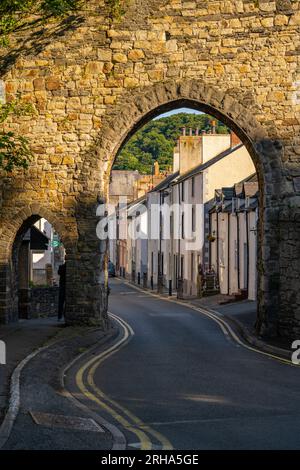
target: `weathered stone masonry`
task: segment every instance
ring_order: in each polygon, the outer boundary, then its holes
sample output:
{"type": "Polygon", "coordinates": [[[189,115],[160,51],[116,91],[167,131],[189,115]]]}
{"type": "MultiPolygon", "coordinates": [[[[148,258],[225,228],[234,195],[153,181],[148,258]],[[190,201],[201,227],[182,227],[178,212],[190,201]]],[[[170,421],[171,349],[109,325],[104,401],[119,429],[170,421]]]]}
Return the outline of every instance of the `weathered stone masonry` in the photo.
{"type": "Polygon", "coordinates": [[[21,32],[12,39],[10,51],[0,50],[2,78],[5,82],[8,100],[20,92],[23,99],[34,103],[37,114],[12,122],[9,126],[30,138],[35,156],[29,170],[0,180],[0,321],[8,321],[16,317],[16,269],[13,256],[24,230],[38,215],[47,218],[59,232],[67,250],[67,319],[68,323],[106,324],[105,245],[96,238],[96,207],[107,195],[109,173],[114,159],[123,142],[149,118],[161,111],[183,104],[210,112],[229,124],[246,144],[256,165],[261,189],[261,200],[259,306],[257,326],[260,332],[279,332],[283,335],[295,337],[300,334],[300,122],[300,98],[296,95],[300,84],[300,1],[204,1],[156,0],[131,2],[121,22],[115,23],[109,19],[104,2],[88,1],[89,11],[81,11],[67,22],[50,23],[39,37],[38,26],[25,34],[21,32]]]}

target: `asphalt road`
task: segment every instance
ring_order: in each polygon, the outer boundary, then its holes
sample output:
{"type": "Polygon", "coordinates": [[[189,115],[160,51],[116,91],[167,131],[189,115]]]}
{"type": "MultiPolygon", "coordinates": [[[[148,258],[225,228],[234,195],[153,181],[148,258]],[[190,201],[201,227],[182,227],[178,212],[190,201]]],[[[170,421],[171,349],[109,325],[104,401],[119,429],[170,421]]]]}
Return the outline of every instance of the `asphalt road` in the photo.
{"type": "Polygon", "coordinates": [[[86,449],[93,450],[120,449],[189,449],[193,450],[212,449],[300,449],[300,368],[285,364],[245,348],[226,335],[217,323],[206,316],[187,307],[139,291],[115,278],[112,282],[109,309],[114,323],[118,328],[113,328],[106,336],[101,330],[67,330],[61,334],[64,341],[57,341],[30,361],[22,372],[20,410],[4,449],[86,449]],[[61,380],[62,369],[73,361],[65,374],[64,389],[61,380]],[[48,417],[46,421],[35,422],[37,415],[42,413],[48,417]],[[97,429],[90,429],[89,417],[99,425],[97,429]]]}
{"type": "Polygon", "coordinates": [[[128,323],[135,333],[127,344],[94,369],[93,384],[119,414],[109,419],[121,427],[128,440],[128,448],[140,447],[142,438],[135,431],[144,431],[151,441],[154,448],[171,445],[174,449],[300,449],[300,369],[248,350],[226,337],[218,325],[206,317],[186,307],[160,299],[138,291],[117,279],[111,281],[111,290],[109,310],[128,323]],[[132,426],[120,424],[120,415],[127,417],[132,426]]]}

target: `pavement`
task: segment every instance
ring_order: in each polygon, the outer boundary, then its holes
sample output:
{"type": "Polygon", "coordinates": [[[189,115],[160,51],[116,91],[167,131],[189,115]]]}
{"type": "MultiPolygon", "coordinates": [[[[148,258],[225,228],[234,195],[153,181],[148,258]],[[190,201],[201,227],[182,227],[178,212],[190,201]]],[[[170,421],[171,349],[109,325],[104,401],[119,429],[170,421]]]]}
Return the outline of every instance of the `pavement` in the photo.
{"type": "MultiPolygon", "coordinates": [[[[82,409],[66,394],[62,384],[62,374],[65,367],[77,357],[83,354],[88,350],[111,339],[117,332],[113,329],[106,333],[96,328],[85,328],[67,327],[53,319],[44,319],[20,321],[18,324],[1,327],[1,337],[7,344],[7,366],[0,365],[2,406],[2,419],[10,407],[9,403],[10,395],[10,381],[13,371],[18,364],[39,348],[43,348],[24,366],[21,372],[20,383],[20,402],[18,412],[8,439],[1,450],[46,450],[79,449],[83,450],[92,449],[110,449],[113,445],[113,435],[104,427],[101,418],[89,415],[88,410],[82,409]]],[[[5,442],[6,436],[5,424],[6,424],[8,413],[0,428],[4,437],[0,434],[0,443],[5,442]]]]}
{"type": "Polygon", "coordinates": [[[29,354],[43,345],[52,338],[56,336],[62,329],[63,325],[58,323],[55,319],[52,318],[48,319],[43,319],[21,320],[17,323],[0,326],[0,340],[4,341],[6,345],[6,366],[0,365],[0,425],[8,406],[10,383],[10,379],[13,371],[18,364],[29,354]]]}

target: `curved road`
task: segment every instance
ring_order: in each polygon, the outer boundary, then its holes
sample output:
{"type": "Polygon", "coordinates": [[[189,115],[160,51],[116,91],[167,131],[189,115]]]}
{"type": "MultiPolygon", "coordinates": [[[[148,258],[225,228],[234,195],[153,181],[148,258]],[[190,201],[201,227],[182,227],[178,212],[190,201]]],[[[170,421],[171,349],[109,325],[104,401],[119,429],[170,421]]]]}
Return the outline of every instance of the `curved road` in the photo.
{"type": "Polygon", "coordinates": [[[215,322],[189,308],[157,298],[136,290],[119,280],[113,280],[111,284],[110,311],[129,324],[135,333],[125,347],[109,357],[92,371],[93,385],[110,405],[106,410],[109,419],[119,426],[127,437],[129,448],[147,447],[147,439],[151,440],[153,448],[196,449],[291,449],[300,448],[300,383],[299,368],[284,364],[244,348],[227,337],[215,322]]]}

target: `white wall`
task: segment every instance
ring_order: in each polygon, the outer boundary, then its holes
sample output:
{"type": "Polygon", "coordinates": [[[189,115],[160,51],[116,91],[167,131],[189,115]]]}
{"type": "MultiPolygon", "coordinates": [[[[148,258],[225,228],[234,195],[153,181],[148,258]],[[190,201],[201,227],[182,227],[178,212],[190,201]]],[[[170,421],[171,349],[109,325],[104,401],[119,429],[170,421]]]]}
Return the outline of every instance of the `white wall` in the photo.
{"type": "Polygon", "coordinates": [[[219,277],[220,291],[223,295],[228,293],[228,217],[226,213],[219,213],[218,217],[219,223],[219,238],[218,242],[219,254],[219,277]]]}
{"type": "MultiPolygon", "coordinates": [[[[47,250],[41,253],[32,252],[32,269],[45,269],[47,264],[53,264],[53,249],[50,243],[47,250]]],[[[45,219],[41,218],[41,219],[37,221],[34,225],[49,238],[50,242],[54,239],[53,238],[53,228],[51,224],[45,219]]]]}
{"type": "Polygon", "coordinates": [[[202,153],[203,163],[205,163],[212,158],[216,156],[226,150],[230,148],[231,144],[231,134],[208,134],[206,135],[202,135],[202,153]]]}
{"type": "Polygon", "coordinates": [[[237,216],[234,214],[230,214],[230,245],[229,249],[230,255],[229,261],[230,265],[229,267],[230,273],[229,290],[229,294],[234,294],[238,292],[238,257],[237,234],[237,216]]]}
{"type": "MultiPolygon", "coordinates": [[[[223,294],[239,294],[239,289],[247,289],[247,262],[246,253],[247,235],[246,212],[242,212],[237,214],[230,214],[230,247],[229,268],[230,272],[229,291],[228,293],[228,213],[211,214],[211,233],[215,232],[215,236],[217,236],[217,216],[219,221],[219,239],[211,244],[211,264],[216,273],[219,265],[219,278],[220,292],[223,294]],[[237,224],[239,224],[239,250],[237,250],[238,246],[237,224]],[[217,260],[217,247],[219,247],[219,257],[217,260]],[[237,257],[239,251],[239,262],[237,257]],[[239,273],[239,284],[238,281],[238,271],[239,273]]],[[[258,211],[257,209],[248,213],[249,260],[249,267],[248,298],[251,300],[256,300],[257,292],[257,234],[256,230],[258,211]]]]}
{"type": "Polygon", "coordinates": [[[154,212],[157,208],[159,203],[159,192],[151,192],[147,194],[148,221],[147,223],[148,231],[148,255],[147,259],[148,271],[148,282],[150,283],[151,274],[153,276],[153,280],[154,284],[157,284],[158,264],[158,257],[159,243],[158,239],[159,229],[159,220],[158,215],[155,214],[152,221],[151,217],[154,212]],[[156,207],[156,209],[153,208],[156,207]]]}
{"type": "MultiPolygon", "coordinates": [[[[180,203],[180,212],[184,211],[185,215],[184,222],[184,238],[179,240],[174,240],[172,246],[172,273],[173,287],[176,284],[174,254],[177,258],[178,269],[178,275],[180,278],[182,274],[180,270],[182,256],[184,260],[183,265],[184,295],[189,296],[197,296],[197,274],[199,261],[203,263],[204,233],[204,211],[202,203],[203,199],[203,175],[200,173],[193,177],[194,184],[191,177],[185,180],[183,185],[181,181],[172,186],[172,199],[174,204],[180,203]],[[197,234],[198,243],[196,245],[191,229],[191,208],[194,207],[195,213],[195,231],[197,234]],[[189,207],[189,213],[184,209],[185,205],[189,207]],[[185,194],[182,202],[182,191],[185,194]],[[191,190],[194,186],[194,192],[191,190]]],[[[180,237],[182,233],[182,220],[180,215],[177,225],[180,237]]]]}
{"type": "Polygon", "coordinates": [[[256,171],[252,160],[246,148],[243,146],[210,167],[206,170],[207,174],[204,197],[206,202],[214,198],[215,189],[232,186],[236,183],[243,180],[251,175],[256,171]]]}
{"type": "MultiPolygon", "coordinates": [[[[163,258],[163,268],[164,282],[166,289],[171,278],[175,288],[176,258],[177,260],[177,273],[180,277],[181,256],[184,260],[184,294],[193,296],[197,294],[197,273],[199,261],[205,269],[204,247],[208,229],[206,223],[204,205],[213,199],[215,188],[230,187],[254,173],[255,169],[252,160],[245,147],[241,147],[226,157],[200,173],[194,176],[194,195],[192,195],[192,177],[188,177],[183,183],[173,182],[167,190],[171,193],[165,197],[165,202],[170,207],[179,202],[182,208],[185,204],[194,205],[196,209],[196,231],[201,234],[201,245],[196,247],[191,247],[185,229],[185,238],[180,240],[167,237],[169,216],[164,220],[161,247],[163,258]],[[184,190],[184,198],[178,199],[184,190]]],[[[129,241],[128,246],[128,273],[131,273],[131,260],[136,262],[136,273],[141,272],[141,281],[144,267],[147,266],[149,286],[152,273],[155,286],[157,284],[158,270],[158,255],[160,246],[159,233],[159,208],[160,196],[159,192],[149,192],[147,196],[148,213],[143,222],[148,230],[148,240],[129,241]],[[156,214],[152,220],[151,216],[155,210],[156,214]]],[[[228,268],[228,221],[227,214],[220,214],[219,260],[216,259],[216,249],[217,241],[211,244],[212,254],[212,264],[215,264],[215,272],[219,266],[221,293],[237,293],[236,230],[237,216],[230,216],[230,267],[228,268]],[[230,272],[230,284],[228,287],[228,269],[230,272]]],[[[203,153],[206,160],[211,158],[230,147],[231,141],[231,135],[202,135],[203,153]]],[[[243,225],[240,237],[240,253],[243,253],[245,236],[243,225]]],[[[181,216],[179,220],[174,220],[174,230],[181,234],[181,216]]],[[[240,260],[241,286],[243,288],[243,259],[240,260]]]]}
{"type": "Polygon", "coordinates": [[[255,211],[249,213],[249,285],[248,298],[251,300],[256,300],[257,296],[257,229],[258,209],[255,211]]]}

